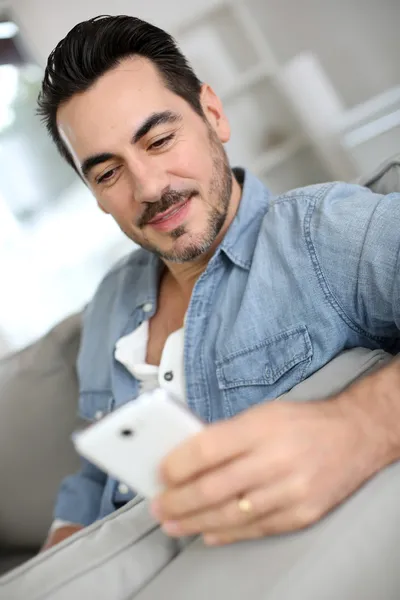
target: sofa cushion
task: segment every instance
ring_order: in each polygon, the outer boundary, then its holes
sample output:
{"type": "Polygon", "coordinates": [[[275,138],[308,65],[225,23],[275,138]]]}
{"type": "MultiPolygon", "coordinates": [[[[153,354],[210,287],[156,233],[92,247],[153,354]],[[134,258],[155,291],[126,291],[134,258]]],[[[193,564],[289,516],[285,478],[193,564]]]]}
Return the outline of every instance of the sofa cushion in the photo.
{"type": "Polygon", "coordinates": [[[395,157],[390,159],[380,166],[371,174],[360,179],[360,183],[366,187],[368,187],[374,192],[382,194],[389,194],[395,192],[400,192],[400,157],[395,157]]]}
{"type": "Polygon", "coordinates": [[[41,339],[27,348],[0,360],[0,508],[0,542],[2,547],[27,548],[38,548],[44,540],[51,521],[56,492],[62,478],[79,467],[79,460],[73,448],[70,437],[77,424],[77,403],[78,393],[75,366],[75,361],[80,338],[80,315],[75,315],[62,322],[41,339]]]}
{"type": "Polygon", "coordinates": [[[148,582],[168,564],[192,538],[177,540],[168,537],[150,515],[148,504],[137,496],[126,506],[68,538],[63,542],[44,552],[0,578],[0,597],[9,600],[21,600],[27,598],[31,600],[69,600],[73,598],[95,598],[99,600],[124,600],[141,590],[148,582]]]}

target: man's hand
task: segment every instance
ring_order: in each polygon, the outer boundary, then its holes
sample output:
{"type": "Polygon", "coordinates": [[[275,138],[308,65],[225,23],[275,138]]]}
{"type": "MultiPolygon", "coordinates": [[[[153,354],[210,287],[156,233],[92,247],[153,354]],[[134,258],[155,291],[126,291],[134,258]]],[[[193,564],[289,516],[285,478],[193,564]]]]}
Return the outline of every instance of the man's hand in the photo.
{"type": "Polygon", "coordinates": [[[346,402],[340,397],[320,402],[298,403],[279,401],[260,405],[228,421],[211,425],[169,455],[162,466],[161,475],[167,490],[152,503],[152,512],[169,535],[176,536],[202,534],[207,544],[224,544],[248,538],[255,538],[303,528],[314,523],[358,488],[383,466],[383,441],[379,436],[372,419],[352,406],[351,398],[346,402]],[[245,511],[240,511],[238,501],[245,497],[245,511]]]}
{"type": "Polygon", "coordinates": [[[75,533],[83,529],[83,526],[77,524],[75,525],[70,525],[62,526],[56,529],[50,533],[44,545],[42,546],[41,551],[42,552],[49,549],[55,545],[63,541],[75,533]]]}

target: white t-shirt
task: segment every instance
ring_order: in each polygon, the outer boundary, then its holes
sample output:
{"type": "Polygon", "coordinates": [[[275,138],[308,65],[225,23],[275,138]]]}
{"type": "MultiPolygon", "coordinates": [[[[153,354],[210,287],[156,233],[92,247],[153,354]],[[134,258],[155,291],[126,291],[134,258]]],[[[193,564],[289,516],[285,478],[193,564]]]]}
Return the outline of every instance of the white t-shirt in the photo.
{"type": "Polygon", "coordinates": [[[140,381],[140,393],[153,390],[157,387],[161,387],[170,392],[182,401],[186,401],[186,397],[184,373],[184,328],[174,331],[167,339],[164,346],[159,366],[149,365],[145,361],[147,351],[149,327],[149,321],[144,321],[136,330],[118,340],[115,347],[115,357],[134,377],[140,381]]]}

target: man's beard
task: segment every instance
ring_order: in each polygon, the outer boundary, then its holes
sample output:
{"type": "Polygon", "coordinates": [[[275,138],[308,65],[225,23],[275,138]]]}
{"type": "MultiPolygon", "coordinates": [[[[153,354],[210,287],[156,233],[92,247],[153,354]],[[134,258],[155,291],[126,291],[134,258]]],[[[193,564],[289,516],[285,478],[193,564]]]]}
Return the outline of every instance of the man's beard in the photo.
{"type": "MultiPolygon", "coordinates": [[[[143,248],[170,262],[182,263],[192,261],[196,259],[207,252],[215,241],[225,222],[228,211],[232,190],[232,173],[225,150],[214,131],[210,127],[209,132],[210,147],[213,165],[212,176],[208,192],[209,198],[217,199],[217,205],[209,205],[209,209],[206,229],[200,239],[192,234],[182,225],[168,233],[171,240],[178,240],[184,235],[190,239],[182,248],[176,248],[169,251],[164,251],[147,239],[145,235],[139,240],[135,240],[143,248]]],[[[158,214],[167,210],[172,206],[188,198],[197,196],[196,190],[187,190],[183,192],[177,192],[172,190],[165,193],[159,201],[148,205],[138,222],[138,227],[142,228],[158,214]]]]}

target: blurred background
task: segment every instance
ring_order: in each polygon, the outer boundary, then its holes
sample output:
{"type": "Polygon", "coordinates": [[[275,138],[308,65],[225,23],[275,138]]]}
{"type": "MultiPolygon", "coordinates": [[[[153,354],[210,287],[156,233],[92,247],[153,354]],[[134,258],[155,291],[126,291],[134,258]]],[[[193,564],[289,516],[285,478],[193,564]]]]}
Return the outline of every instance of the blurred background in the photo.
{"type": "Polygon", "coordinates": [[[118,258],[133,248],[110,218],[99,211],[94,200],[72,170],[60,160],[34,110],[47,55],[76,22],[101,14],[130,14],[153,22],[174,34],[202,80],[209,82],[223,99],[234,132],[227,148],[232,164],[247,166],[276,193],[307,184],[337,179],[352,181],[378,167],[385,160],[400,153],[400,4],[399,0],[146,0],[84,0],[0,0],[0,355],[33,341],[66,315],[82,308],[92,295],[103,274],[118,258]]]}

